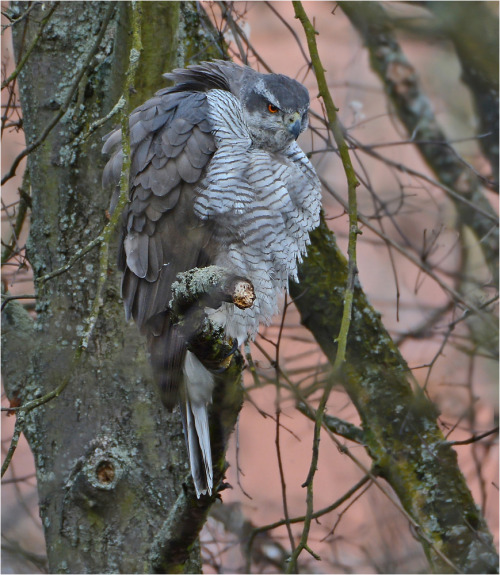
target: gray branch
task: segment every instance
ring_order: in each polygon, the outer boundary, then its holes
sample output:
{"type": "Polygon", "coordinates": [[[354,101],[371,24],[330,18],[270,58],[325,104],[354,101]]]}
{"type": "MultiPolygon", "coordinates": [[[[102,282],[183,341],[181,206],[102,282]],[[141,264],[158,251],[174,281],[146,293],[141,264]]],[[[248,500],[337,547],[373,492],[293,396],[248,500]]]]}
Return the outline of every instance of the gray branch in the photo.
{"type": "MultiPolygon", "coordinates": [[[[441,553],[465,573],[494,572],[498,566],[498,557],[488,526],[478,510],[457,463],[457,456],[445,439],[438,425],[436,408],[419,389],[412,390],[409,368],[358,284],[355,288],[353,307],[353,321],[349,331],[346,358],[342,381],[361,418],[365,445],[377,473],[391,485],[405,509],[418,525],[422,543],[432,566],[437,572],[449,572],[449,564],[441,560],[441,553]]],[[[337,353],[337,341],[343,310],[343,290],[331,290],[331,285],[345,285],[347,274],[347,262],[337,246],[333,235],[324,222],[312,233],[308,256],[300,267],[299,274],[300,283],[291,283],[290,290],[303,321],[332,363],[337,353]]]]}
{"type": "MultiPolygon", "coordinates": [[[[420,84],[416,71],[406,57],[397,40],[391,24],[382,5],[377,2],[340,2],[340,6],[363,39],[368,49],[372,68],[379,76],[394,106],[398,117],[410,135],[416,139],[416,144],[421,154],[428,165],[442,183],[458,192],[475,205],[493,216],[496,215],[480,186],[478,179],[472,170],[461,161],[451,145],[443,145],[447,138],[436,118],[430,101],[420,84]]],[[[469,207],[451,197],[458,214],[461,224],[469,226],[476,236],[483,251],[485,259],[491,271],[492,281],[498,288],[499,236],[498,218],[494,223],[469,207]]]]}
{"type": "Polygon", "coordinates": [[[245,278],[231,274],[222,268],[215,266],[210,266],[203,268],[195,268],[186,272],[178,273],[177,281],[172,284],[172,298],[168,305],[175,316],[183,315],[186,310],[194,305],[201,307],[210,307],[216,309],[224,302],[232,303],[241,309],[250,308],[255,300],[255,293],[252,284],[245,278]]]}

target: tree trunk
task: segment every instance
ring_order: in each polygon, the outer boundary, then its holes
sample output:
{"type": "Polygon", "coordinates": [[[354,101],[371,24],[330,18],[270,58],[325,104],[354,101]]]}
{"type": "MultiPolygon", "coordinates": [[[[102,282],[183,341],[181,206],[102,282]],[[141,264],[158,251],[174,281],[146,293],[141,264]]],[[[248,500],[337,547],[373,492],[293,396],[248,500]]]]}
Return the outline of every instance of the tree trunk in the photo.
{"type": "MultiPolygon", "coordinates": [[[[197,536],[213,498],[200,502],[193,496],[179,412],[168,413],[151,378],[143,339],[134,325],[126,325],[119,291],[120,279],[114,264],[116,249],[111,248],[111,265],[100,271],[99,248],[94,248],[65,272],[38,286],[37,292],[37,318],[33,323],[13,302],[6,308],[4,337],[12,364],[6,373],[6,391],[24,404],[53,390],[69,375],[69,383],[60,396],[17,418],[35,457],[41,514],[51,572],[150,572],[160,569],[200,573],[201,563],[197,536]],[[102,271],[107,275],[99,317],[89,344],[78,363],[73,358],[93,305],[98,278],[102,271]]],[[[131,41],[131,4],[100,2],[62,2],[58,4],[37,45],[18,77],[27,143],[37,140],[64,104],[87,56],[93,53],[65,115],[28,159],[33,201],[28,255],[36,278],[60,268],[80,249],[98,236],[107,222],[108,195],[100,185],[105,158],[101,157],[101,137],[117,123],[116,117],[86,140],[83,136],[91,124],[109,112],[124,91],[131,41]]],[[[208,51],[220,57],[221,51],[217,37],[211,37],[195,3],[146,2],[138,6],[142,11],[143,49],[135,84],[134,105],[144,101],[165,84],[160,74],[206,56],[208,51]]],[[[232,391],[230,408],[214,423],[216,476],[220,481],[224,470],[224,440],[234,423],[241,401],[238,385],[242,362],[235,361],[224,382],[232,391]]],[[[45,16],[41,3],[13,31],[17,58],[39,32],[39,21],[45,16]]],[[[12,6],[22,14],[26,7],[21,3],[12,6]]]]}

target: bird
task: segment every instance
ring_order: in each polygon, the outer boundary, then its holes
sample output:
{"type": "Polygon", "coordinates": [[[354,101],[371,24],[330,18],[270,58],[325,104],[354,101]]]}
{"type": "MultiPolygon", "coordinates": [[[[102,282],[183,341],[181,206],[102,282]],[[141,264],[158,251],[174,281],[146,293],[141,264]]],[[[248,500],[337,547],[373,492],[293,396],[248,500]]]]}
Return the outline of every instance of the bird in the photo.
{"type": "MultiPolygon", "coordinates": [[[[127,321],[132,318],[146,337],[153,373],[160,387],[163,403],[170,409],[179,403],[192,476],[197,497],[212,495],[214,489],[208,413],[214,385],[214,373],[188,347],[186,335],[175,325],[169,305],[172,295],[172,285],[180,272],[214,265],[252,282],[256,302],[244,310],[225,302],[218,309],[206,308],[205,312],[212,322],[222,327],[227,338],[238,346],[255,337],[261,324],[268,325],[279,310],[279,303],[291,280],[298,281],[297,270],[310,242],[310,232],[320,224],[321,186],[316,171],[295,140],[307,129],[310,102],[308,90],[300,82],[281,74],[266,74],[229,61],[213,60],[163,74],[173,85],[162,89],[131,113],[129,119],[130,154],[129,199],[123,212],[117,265],[122,272],[121,292],[127,321]]],[[[111,154],[103,172],[103,186],[114,188],[109,212],[117,206],[123,157],[121,130],[117,128],[104,137],[103,154],[111,154]]]]}

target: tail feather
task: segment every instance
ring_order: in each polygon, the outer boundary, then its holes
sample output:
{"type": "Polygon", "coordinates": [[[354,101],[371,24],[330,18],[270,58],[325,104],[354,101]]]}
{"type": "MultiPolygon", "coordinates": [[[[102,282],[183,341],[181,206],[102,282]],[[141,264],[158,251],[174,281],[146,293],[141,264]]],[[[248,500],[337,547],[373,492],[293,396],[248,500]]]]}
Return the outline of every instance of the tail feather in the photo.
{"type": "Polygon", "coordinates": [[[156,380],[160,388],[162,401],[168,409],[173,409],[178,402],[180,395],[183,376],[183,367],[186,351],[186,343],[185,339],[176,327],[171,324],[169,315],[165,313],[156,315],[148,324],[149,334],[148,339],[150,358],[156,380]]]}
{"type": "Polygon", "coordinates": [[[213,487],[213,477],[207,407],[206,405],[195,407],[186,398],[186,403],[184,407],[185,413],[185,417],[183,417],[186,440],[190,463],[191,472],[198,498],[207,493],[211,495],[213,487]]]}
{"type": "Polygon", "coordinates": [[[214,383],[213,376],[204,366],[193,353],[186,349],[186,339],[170,321],[168,314],[164,313],[156,316],[148,322],[150,357],[155,377],[160,386],[162,401],[170,410],[180,401],[182,421],[193,479],[198,497],[203,494],[211,494],[213,487],[213,476],[208,413],[208,406],[211,402],[214,383]]]}
{"type": "Polygon", "coordinates": [[[187,351],[184,364],[185,394],[185,403],[181,408],[187,447],[189,455],[191,470],[197,495],[207,494],[211,495],[213,487],[213,474],[209,427],[208,420],[208,406],[211,401],[214,384],[213,376],[191,351],[187,351]]]}

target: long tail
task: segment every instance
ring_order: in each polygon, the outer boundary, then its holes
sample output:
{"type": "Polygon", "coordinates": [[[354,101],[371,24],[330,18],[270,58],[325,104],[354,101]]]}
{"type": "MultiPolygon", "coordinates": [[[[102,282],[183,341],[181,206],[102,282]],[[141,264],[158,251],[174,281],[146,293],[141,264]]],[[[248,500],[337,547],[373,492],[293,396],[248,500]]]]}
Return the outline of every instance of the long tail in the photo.
{"type": "Polygon", "coordinates": [[[184,374],[185,395],[181,402],[181,410],[192,475],[198,499],[203,493],[211,495],[213,487],[213,477],[212,460],[208,419],[208,406],[211,402],[214,380],[212,375],[191,351],[187,351],[185,358],[183,370],[184,374]]]}
{"type": "Polygon", "coordinates": [[[208,415],[208,406],[211,402],[214,383],[213,376],[203,365],[194,354],[186,349],[186,339],[171,323],[167,314],[157,315],[155,321],[148,324],[149,336],[148,341],[151,361],[156,380],[159,384],[163,403],[171,410],[179,402],[192,476],[198,497],[203,494],[211,494],[213,487],[213,476],[208,415]]]}

